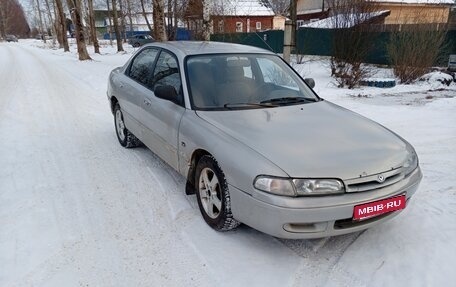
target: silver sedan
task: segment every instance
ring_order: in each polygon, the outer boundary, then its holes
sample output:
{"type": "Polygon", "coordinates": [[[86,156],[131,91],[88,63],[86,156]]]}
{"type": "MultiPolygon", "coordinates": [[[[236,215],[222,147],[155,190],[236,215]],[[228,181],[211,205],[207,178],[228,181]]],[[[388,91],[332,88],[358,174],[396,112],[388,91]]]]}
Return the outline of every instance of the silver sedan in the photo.
{"type": "Polygon", "coordinates": [[[405,208],[408,201],[417,189],[422,176],[415,151],[407,141],[384,127],[362,116],[320,98],[312,89],[312,79],[303,79],[277,55],[265,50],[243,45],[211,42],[168,42],[149,44],[139,49],[124,66],[114,69],[110,74],[107,93],[114,119],[117,136],[121,145],[128,148],[144,144],[187,179],[186,194],[196,194],[202,217],[214,230],[225,231],[233,229],[242,223],[268,234],[283,238],[316,238],[343,234],[362,230],[391,218],[405,208]]]}

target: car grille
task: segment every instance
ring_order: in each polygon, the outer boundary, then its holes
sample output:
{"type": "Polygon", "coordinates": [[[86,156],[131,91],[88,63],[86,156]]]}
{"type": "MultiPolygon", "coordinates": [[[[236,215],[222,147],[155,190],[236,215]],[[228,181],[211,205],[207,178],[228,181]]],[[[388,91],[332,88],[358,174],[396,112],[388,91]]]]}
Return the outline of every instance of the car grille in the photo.
{"type": "Polygon", "coordinates": [[[403,179],[404,177],[403,168],[399,167],[388,171],[372,175],[356,178],[347,180],[343,180],[346,186],[346,192],[350,193],[367,191],[385,187],[393,184],[403,179]],[[383,181],[379,180],[379,176],[383,178],[383,181]]]}

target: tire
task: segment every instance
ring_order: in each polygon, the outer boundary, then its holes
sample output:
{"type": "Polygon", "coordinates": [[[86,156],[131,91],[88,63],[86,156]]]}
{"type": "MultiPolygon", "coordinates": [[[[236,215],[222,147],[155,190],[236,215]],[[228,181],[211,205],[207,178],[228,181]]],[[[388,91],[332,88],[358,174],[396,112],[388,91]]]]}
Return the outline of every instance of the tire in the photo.
{"type": "Polygon", "coordinates": [[[234,229],[241,224],[233,218],[231,211],[231,201],[227,183],[224,174],[215,159],[211,156],[205,155],[198,162],[195,174],[195,187],[198,204],[202,215],[207,224],[217,231],[228,231],[234,229]]]}
{"type": "Polygon", "coordinates": [[[140,140],[127,129],[124,123],[123,115],[119,105],[117,102],[114,109],[114,121],[117,138],[118,138],[119,142],[123,147],[128,148],[136,147],[141,145],[142,144],[140,140]]]}
{"type": "Polygon", "coordinates": [[[140,47],[140,44],[139,43],[136,43],[132,46],[136,48],[140,47]]]}

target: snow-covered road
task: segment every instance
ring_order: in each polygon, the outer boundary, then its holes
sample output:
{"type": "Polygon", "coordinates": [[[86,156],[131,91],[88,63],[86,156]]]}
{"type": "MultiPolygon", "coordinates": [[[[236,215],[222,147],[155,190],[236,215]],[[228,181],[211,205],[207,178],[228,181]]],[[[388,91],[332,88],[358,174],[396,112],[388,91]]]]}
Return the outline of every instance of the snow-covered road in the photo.
{"type": "MultiPolygon", "coordinates": [[[[107,54],[94,56],[95,61],[79,62],[74,55],[32,47],[30,41],[17,44],[0,43],[0,286],[393,286],[447,286],[456,284],[456,183],[456,98],[439,99],[424,105],[379,105],[344,95],[339,92],[322,96],[374,119],[401,134],[416,147],[425,176],[420,189],[405,211],[389,222],[361,233],[318,240],[279,240],[244,226],[231,233],[218,233],[209,228],[200,216],[195,197],[184,195],[185,180],[146,148],[124,149],[118,144],[105,92],[107,76],[111,69],[124,63],[130,55],[107,54]]],[[[317,86],[321,94],[336,90],[317,86]]]]}

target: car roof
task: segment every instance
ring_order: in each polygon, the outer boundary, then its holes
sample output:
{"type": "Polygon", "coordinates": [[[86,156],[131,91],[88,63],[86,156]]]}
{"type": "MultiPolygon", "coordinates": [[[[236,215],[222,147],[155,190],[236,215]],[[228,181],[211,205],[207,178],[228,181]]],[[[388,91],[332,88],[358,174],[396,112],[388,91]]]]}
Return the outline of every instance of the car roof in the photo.
{"type": "Polygon", "coordinates": [[[171,41],[167,42],[155,42],[144,46],[152,46],[164,48],[182,56],[192,55],[211,54],[238,53],[253,53],[270,54],[274,54],[273,52],[263,49],[251,46],[229,43],[220,42],[196,41],[171,41]]]}

